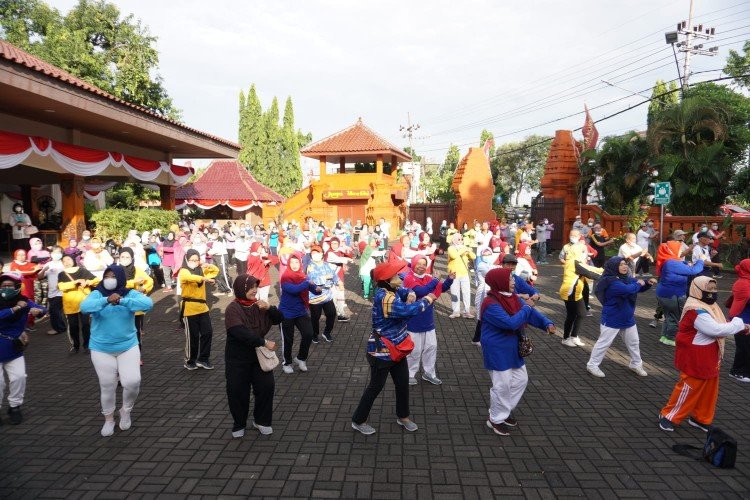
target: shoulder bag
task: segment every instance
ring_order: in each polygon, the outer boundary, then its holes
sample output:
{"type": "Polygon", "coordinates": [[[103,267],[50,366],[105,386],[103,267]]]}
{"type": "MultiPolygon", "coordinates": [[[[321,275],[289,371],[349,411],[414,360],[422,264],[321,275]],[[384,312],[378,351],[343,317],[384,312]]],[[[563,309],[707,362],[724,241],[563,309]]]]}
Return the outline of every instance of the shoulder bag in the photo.
{"type": "Polygon", "coordinates": [[[255,348],[258,360],[261,370],[265,372],[269,372],[279,365],[280,362],[276,352],[264,346],[260,346],[255,348]]]}

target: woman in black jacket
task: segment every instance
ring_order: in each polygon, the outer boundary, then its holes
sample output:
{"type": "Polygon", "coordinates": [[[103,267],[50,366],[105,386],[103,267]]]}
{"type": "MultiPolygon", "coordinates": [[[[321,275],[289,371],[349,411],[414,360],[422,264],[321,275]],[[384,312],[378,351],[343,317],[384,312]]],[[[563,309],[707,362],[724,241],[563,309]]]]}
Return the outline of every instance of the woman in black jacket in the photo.
{"type": "Polygon", "coordinates": [[[256,298],[258,287],[258,280],[253,276],[242,274],[237,277],[233,284],[235,299],[225,309],[225,324],[227,331],[225,355],[228,404],[234,423],[231,435],[236,438],[243,437],[247,424],[251,386],[255,397],[253,426],[264,435],[272,434],[272,415],[275,380],[272,371],[264,372],[260,367],[255,348],[264,346],[272,350],[276,347],[275,342],[263,339],[273,325],[280,324],[284,317],[276,307],[256,298]]]}

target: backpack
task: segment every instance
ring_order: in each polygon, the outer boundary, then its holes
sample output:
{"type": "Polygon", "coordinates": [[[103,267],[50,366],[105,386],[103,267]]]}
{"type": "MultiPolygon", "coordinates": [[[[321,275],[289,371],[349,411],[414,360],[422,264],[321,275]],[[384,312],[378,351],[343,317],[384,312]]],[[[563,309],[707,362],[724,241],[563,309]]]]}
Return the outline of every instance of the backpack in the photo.
{"type": "Polygon", "coordinates": [[[705,444],[702,448],[690,445],[673,445],[673,450],[679,454],[700,460],[705,460],[715,467],[724,468],[734,468],[737,451],[737,444],[736,440],[720,429],[716,427],[712,427],[708,430],[705,444]],[[701,450],[701,456],[697,456],[688,450],[701,450]]]}

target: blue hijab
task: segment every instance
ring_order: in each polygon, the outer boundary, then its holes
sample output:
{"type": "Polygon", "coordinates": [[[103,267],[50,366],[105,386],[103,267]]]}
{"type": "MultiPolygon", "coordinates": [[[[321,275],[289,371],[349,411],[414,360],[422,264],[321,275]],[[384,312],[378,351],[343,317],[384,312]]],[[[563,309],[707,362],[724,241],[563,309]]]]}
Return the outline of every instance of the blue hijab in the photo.
{"type": "Polygon", "coordinates": [[[619,274],[619,265],[624,259],[623,257],[615,256],[607,260],[604,266],[604,271],[600,279],[596,283],[594,290],[595,295],[601,304],[604,305],[606,291],[613,282],[620,280],[627,284],[634,282],[634,279],[626,274],[619,274]]]}
{"type": "Polygon", "coordinates": [[[103,285],[103,280],[99,283],[95,289],[99,291],[103,297],[108,297],[114,293],[116,293],[122,297],[125,297],[129,291],[126,286],[127,284],[127,280],[124,267],[117,265],[110,265],[104,270],[103,276],[107,274],[107,272],[111,270],[115,275],[118,284],[114,290],[106,290],[103,285]]]}

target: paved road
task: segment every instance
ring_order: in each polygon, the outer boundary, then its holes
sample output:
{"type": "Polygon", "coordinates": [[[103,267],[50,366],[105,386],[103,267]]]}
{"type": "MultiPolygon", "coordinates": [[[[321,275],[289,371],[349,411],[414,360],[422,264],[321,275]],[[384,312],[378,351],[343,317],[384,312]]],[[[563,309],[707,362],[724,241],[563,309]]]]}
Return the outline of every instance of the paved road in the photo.
{"type": "MultiPolygon", "coordinates": [[[[449,297],[441,298],[436,319],[439,338],[438,373],[445,383],[440,387],[421,383],[411,391],[412,416],[421,429],[410,435],[395,424],[394,393],[390,382],[374,407],[370,420],[379,432],[366,438],[350,429],[350,416],[367,381],[368,367],[362,353],[370,322],[369,304],[352,293],[353,322],[336,325],[334,344],[313,345],[307,374],[284,375],[277,369],[273,436],[261,436],[251,431],[240,441],[230,438],[231,422],[226,403],[223,368],[224,335],[222,309],[230,299],[222,296],[212,309],[215,371],[182,369],[183,335],[175,330],[175,301],[171,296],[155,292],[156,308],[147,318],[142,390],[133,414],[133,428],[102,439],[97,379],[87,354],[69,355],[65,338],[36,334],[27,356],[28,381],[23,426],[0,426],[0,498],[32,498],[215,497],[414,498],[569,497],[750,498],[750,444],[747,439],[750,413],[750,387],[729,379],[724,365],[716,423],[739,440],[738,468],[723,471],[672,453],[672,443],[701,444],[705,434],[687,426],[669,434],[657,429],[656,416],[676,381],[671,349],[658,343],[658,332],[648,326],[655,302],[652,292],[642,297],[637,311],[642,353],[649,376],[641,379],[628,370],[624,346],[617,340],[602,366],[608,377],[599,380],[588,375],[584,366],[597,331],[598,304],[582,330],[588,346],[577,350],[561,346],[559,337],[534,336],[538,350],[528,359],[530,383],[516,415],[521,425],[510,437],[495,436],[485,427],[490,385],[478,348],[469,343],[475,322],[466,319],[448,320],[449,297]]],[[[563,307],[556,295],[561,267],[543,267],[540,287],[546,295],[539,308],[561,326],[563,307]]],[[[727,359],[731,362],[734,346],[728,342],[727,359]]],[[[732,284],[726,278],[719,283],[724,291],[732,284]]],[[[277,329],[270,337],[278,341],[277,329]]]]}

